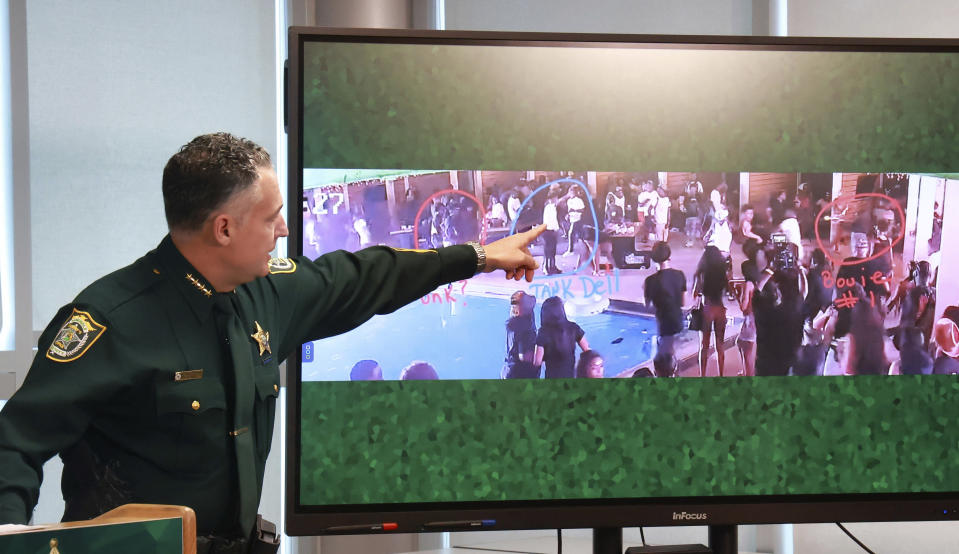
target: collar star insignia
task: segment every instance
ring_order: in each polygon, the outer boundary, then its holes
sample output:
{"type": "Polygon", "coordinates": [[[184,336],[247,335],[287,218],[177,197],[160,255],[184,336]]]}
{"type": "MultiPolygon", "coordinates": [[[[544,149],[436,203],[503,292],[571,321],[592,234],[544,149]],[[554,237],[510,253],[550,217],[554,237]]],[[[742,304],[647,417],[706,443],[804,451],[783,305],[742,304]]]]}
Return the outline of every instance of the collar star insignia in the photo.
{"type": "Polygon", "coordinates": [[[198,279],[188,272],[185,277],[185,278],[207,297],[212,297],[212,291],[208,288],[203,285],[198,279]]]}
{"type": "Polygon", "coordinates": [[[259,348],[259,355],[262,356],[264,352],[271,353],[269,342],[269,333],[263,329],[257,321],[255,321],[256,332],[250,336],[257,344],[259,348]]]}

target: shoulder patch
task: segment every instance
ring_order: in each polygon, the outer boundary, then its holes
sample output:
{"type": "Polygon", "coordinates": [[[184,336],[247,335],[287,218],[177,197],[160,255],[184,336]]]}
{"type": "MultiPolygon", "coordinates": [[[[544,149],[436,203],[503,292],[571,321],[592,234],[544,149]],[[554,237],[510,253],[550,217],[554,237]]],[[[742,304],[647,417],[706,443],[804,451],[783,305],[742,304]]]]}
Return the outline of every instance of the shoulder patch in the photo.
{"type": "Polygon", "coordinates": [[[58,362],[69,362],[80,358],[100,337],[106,329],[105,325],[100,324],[87,312],[74,308],[70,316],[58,332],[53,342],[47,350],[46,357],[51,360],[58,362]]]}
{"type": "Polygon", "coordinates": [[[295,272],[296,268],[296,264],[292,259],[286,258],[270,258],[268,265],[269,274],[286,274],[295,272]]]}

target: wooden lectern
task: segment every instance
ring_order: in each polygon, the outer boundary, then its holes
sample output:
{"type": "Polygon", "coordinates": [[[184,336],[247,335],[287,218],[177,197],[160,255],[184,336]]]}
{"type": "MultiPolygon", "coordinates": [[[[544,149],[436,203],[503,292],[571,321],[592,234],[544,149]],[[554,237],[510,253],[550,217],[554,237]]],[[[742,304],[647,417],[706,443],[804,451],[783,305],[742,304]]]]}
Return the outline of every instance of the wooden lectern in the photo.
{"type": "Polygon", "coordinates": [[[0,552],[23,554],[81,554],[109,552],[127,552],[169,554],[196,554],[196,523],[195,514],[191,508],[180,506],[141,504],[128,504],[114,509],[92,520],[26,527],[0,534],[0,552]]]}

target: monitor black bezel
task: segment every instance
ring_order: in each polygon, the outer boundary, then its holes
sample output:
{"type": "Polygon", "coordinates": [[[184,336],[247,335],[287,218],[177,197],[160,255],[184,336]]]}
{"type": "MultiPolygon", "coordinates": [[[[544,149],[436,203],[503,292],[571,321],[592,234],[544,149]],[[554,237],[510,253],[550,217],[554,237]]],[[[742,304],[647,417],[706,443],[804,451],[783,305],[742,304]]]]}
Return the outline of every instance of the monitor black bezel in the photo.
{"type": "MultiPolygon", "coordinates": [[[[944,493],[891,493],[668,498],[423,503],[316,506],[298,504],[300,486],[299,445],[301,362],[299,350],[287,360],[285,530],[288,535],[307,535],[430,532],[463,530],[458,526],[431,526],[429,522],[496,520],[490,530],[696,525],[717,525],[870,521],[943,521],[959,519],[959,491],[944,493]],[[396,531],[330,528],[371,525],[383,522],[397,523],[396,531]]],[[[626,35],[566,33],[534,33],[290,27],[284,111],[288,142],[288,243],[291,256],[301,254],[302,219],[298,200],[302,194],[302,130],[300,117],[303,112],[302,75],[303,46],[307,42],[337,42],[516,46],[673,48],[826,51],[959,53],[959,39],[918,39],[680,35],[626,35]]]]}

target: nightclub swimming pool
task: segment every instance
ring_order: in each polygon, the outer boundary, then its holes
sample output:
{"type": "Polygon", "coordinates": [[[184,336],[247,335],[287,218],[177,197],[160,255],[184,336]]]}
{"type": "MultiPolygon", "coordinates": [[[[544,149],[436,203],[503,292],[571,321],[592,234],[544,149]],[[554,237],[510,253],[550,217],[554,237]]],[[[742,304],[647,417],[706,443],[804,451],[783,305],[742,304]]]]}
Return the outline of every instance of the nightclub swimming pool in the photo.
{"type": "MultiPolygon", "coordinates": [[[[417,301],[391,314],[376,317],[353,331],[304,345],[302,380],[307,381],[348,380],[350,370],[356,362],[365,359],[377,360],[383,371],[383,379],[398,380],[401,370],[415,360],[426,361],[433,365],[441,379],[499,379],[505,355],[505,324],[509,310],[508,298],[455,295],[456,301],[448,304],[445,297],[428,304],[417,301]]],[[[613,376],[651,358],[656,330],[655,318],[648,316],[604,312],[593,315],[569,317],[583,328],[590,348],[599,352],[605,359],[605,376],[613,376]]],[[[535,310],[537,328],[540,323],[540,301],[535,310]]]]}

